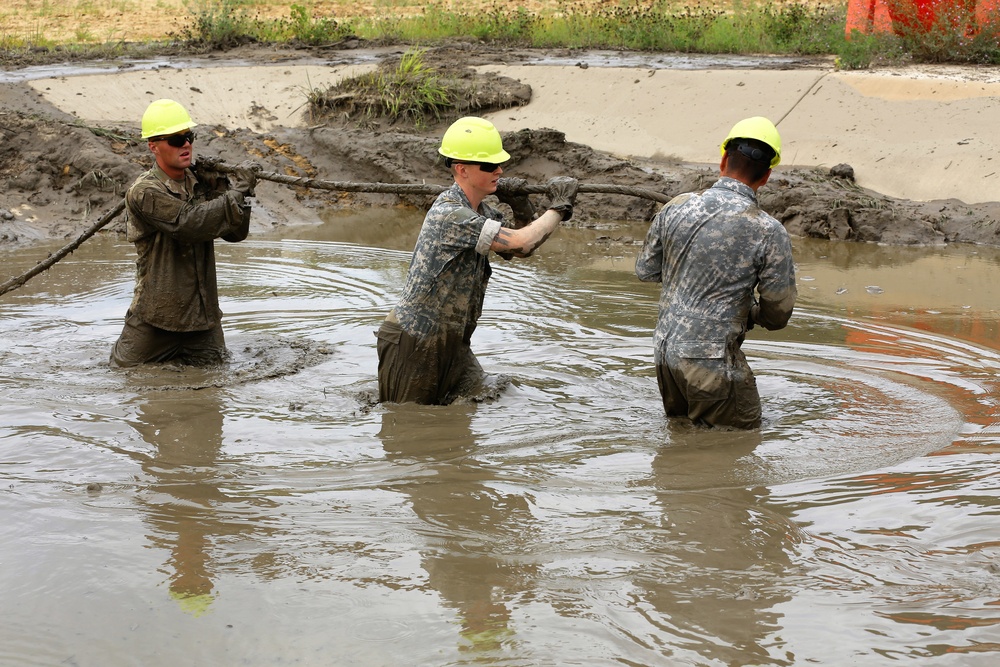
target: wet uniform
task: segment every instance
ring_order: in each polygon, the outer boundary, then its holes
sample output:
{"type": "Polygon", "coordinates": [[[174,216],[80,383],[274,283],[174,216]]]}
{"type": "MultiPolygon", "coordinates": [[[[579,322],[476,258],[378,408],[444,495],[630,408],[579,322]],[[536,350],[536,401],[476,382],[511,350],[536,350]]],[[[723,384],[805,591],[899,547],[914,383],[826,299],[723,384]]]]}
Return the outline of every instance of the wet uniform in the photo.
{"type": "Polygon", "coordinates": [[[241,192],[229,189],[225,178],[220,178],[216,188],[200,182],[190,170],[186,170],[184,181],[176,181],[168,177],[158,165],[139,176],[126,195],[127,239],[135,244],[137,254],[134,296],[127,314],[124,328],[112,352],[111,361],[122,367],[174,359],[192,363],[214,363],[224,359],[225,347],[217,289],[213,240],[219,237],[232,243],[244,240],[249,233],[250,208],[241,192]]]}
{"type": "Polygon", "coordinates": [[[681,194],[663,207],[653,220],[634,270],[641,281],[662,283],[657,326],[654,333],[655,361],[664,408],[669,416],[687,416],[698,423],[753,429],[760,425],[761,409],[755,378],[741,349],[747,329],[758,323],[770,331],[784,327],[790,319],[797,294],[790,239],[782,224],[759,208],[753,189],[734,179],[723,177],[705,192],[681,194]],[[755,287],[760,299],[754,301],[755,287]]]}
{"type": "Polygon", "coordinates": [[[504,223],[501,213],[484,203],[475,211],[461,188],[455,184],[439,195],[427,214],[417,240],[400,301],[376,332],[379,363],[378,372],[380,401],[446,404],[482,379],[483,372],[469,344],[480,315],[491,270],[488,258],[490,247],[504,223]]]}

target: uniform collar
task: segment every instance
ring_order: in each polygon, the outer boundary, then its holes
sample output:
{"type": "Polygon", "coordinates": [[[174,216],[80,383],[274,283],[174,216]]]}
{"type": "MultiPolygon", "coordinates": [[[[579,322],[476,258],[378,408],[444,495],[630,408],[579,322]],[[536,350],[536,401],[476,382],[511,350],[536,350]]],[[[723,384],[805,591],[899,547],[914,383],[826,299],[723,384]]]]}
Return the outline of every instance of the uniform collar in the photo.
{"type": "MultiPolygon", "coordinates": [[[[458,196],[465,207],[472,209],[471,202],[466,194],[459,184],[456,182],[449,188],[458,196]]],[[[484,210],[484,203],[481,201],[479,209],[475,211],[482,215],[484,210]]]]}
{"type": "Polygon", "coordinates": [[[471,204],[463,189],[459,185],[457,182],[453,182],[450,189],[456,196],[458,196],[463,204],[471,209],[471,204]]]}
{"type": "Polygon", "coordinates": [[[756,204],[757,200],[756,194],[752,188],[738,180],[728,177],[722,177],[711,187],[716,188],[721,188],[730,190],[748,198],[756,204]]]}
{"type": "Polygon", "coordinates": [[[197,179],[190,169],[185,169],[184,176],[184,181],[177,181],[171,178],[160,168],[158,164],[154,164],[152,170],[156,178],[164,184],[168,191],[179,196],[189,195],[193,192],[197,179]]]}

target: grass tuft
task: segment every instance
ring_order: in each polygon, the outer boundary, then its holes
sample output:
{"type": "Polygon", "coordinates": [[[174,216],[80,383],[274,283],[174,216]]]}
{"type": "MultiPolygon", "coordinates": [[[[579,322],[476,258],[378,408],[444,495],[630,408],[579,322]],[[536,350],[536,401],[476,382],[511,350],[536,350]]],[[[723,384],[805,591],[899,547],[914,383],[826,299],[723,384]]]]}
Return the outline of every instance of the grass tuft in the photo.
{"type": "Polygon", "coordinates": [[[424,49],[408,50],[402,55],[398,63],[367,73],[343,80],[332,86],[324,93],[314,90],[309,91],[308,101],[314,115],[321,115],[332,110],[341,110],[350,118],[361,116],[368,120],[384,119],[391,123],[401,120],[412,122],[416,128],[423,127],[430,118],[439,119],[443,111],[451,107],[456,96],[447,83],[439,75],[436,69],[424,61],[424,49]]]}

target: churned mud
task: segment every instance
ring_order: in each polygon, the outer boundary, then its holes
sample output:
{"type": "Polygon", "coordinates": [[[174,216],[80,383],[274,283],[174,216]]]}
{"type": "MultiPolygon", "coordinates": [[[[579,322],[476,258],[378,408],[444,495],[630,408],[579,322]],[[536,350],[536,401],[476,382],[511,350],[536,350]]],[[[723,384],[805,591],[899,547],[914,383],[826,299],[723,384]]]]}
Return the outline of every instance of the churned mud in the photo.
{"type": "Polygon", "coordinates": [[[167,391],[231,387],[290,375],[328,360],[335,350],[331,347],[302,338],[290,338],[265,334],[247,338],[230,339],[228,347],[229,357],[225,363],[206,366],[194,366],[169,363],[146,365],[125,369],[118,369],[126,378],[127,386],[133,390],[146,390],[167,391]]]}
{"type": "MultiPolygon", "coordinates": [[[[0,83],[0,245],[13,246],[48,238],[72,237],[119,201],[125,189],[151,161],[135,125],[89,126],[55,108],[24,82],[0,83]]],[[[278,127],[264,132],[201,126],[197,153],[236,163],[248,157],[258,160],[268,172],[338,181],[447,184],[448,178],[436,152],[441,132],[454,117],[424,118],[419,128],[403,119],[391,123],[356,112],[366,101],[348,94],[300,112],[310,115],[310,124],[302,127],[278,127]]],[[[782,167],[760,193],[761,206],[784,223],[793,235],[835,240],[903,244],[979,243],[1000,243],[1000,207],[994,203],[968,204],[955,200],[919,202],[893,198],[856,186],[849,163],[827,168],[782,167]]],[[[709,186],[717,176],[717,167],[619,158],[570,141],[559,130],[540,127],[506,133],[505,146],[514,157],[504,170],[536,184],[556,175],[572,174],[583,182],[614,184],[650,188],[672,195],[709,186]]],[[[258,187],[254,223],[258,230],[320,221],[316,210],[391,206],[428,207],[431,197],[340,193],[263,183],[258,187]]],[[[425,59],[443,74],[461,82],[470,97],[461,105],[461,113],[481,113],[529,102],[531,87],[513,79],[478,73],[470,67],[484,58],[443,46],[426,52],[425,59]]],[[[581,194],[571,225],[602,226],[611,221],[648,221],[661,204],[633,196],[581,194]]],[[[241,51],[240,57],[265,59],[274,55],[263,49],[241,51]]],[[[120,219],[108,227],[110,234],[123,229],[120,219]]],[[[387,65],[400,55],[384,54],[387,65]]],[[[491,52],[493,62],[506,56],[491,52]]]]}

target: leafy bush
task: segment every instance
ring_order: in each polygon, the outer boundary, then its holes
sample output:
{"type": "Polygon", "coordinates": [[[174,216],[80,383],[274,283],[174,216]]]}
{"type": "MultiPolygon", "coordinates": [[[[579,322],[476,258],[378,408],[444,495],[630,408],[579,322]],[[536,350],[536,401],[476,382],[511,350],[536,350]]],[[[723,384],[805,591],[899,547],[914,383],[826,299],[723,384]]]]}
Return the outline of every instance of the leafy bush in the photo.
{"type": "Polygon", "coordinates": [[[193,23],[182,30],[180,35],[185,41],[197,43],[216,49],[223,49],[258,41],[254,35],[255,31],[254,21],[250,18],[239,0],[217,0],[213,1],[203,0],[192,11],[193,23]]]}

